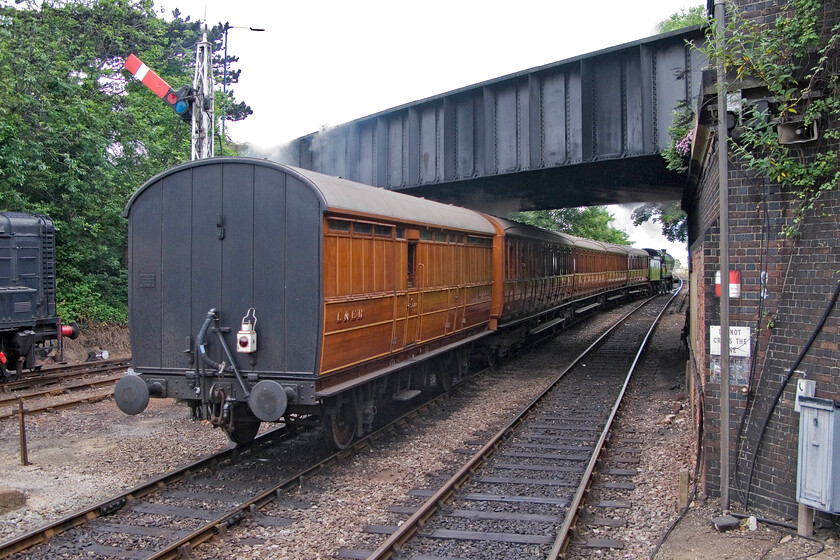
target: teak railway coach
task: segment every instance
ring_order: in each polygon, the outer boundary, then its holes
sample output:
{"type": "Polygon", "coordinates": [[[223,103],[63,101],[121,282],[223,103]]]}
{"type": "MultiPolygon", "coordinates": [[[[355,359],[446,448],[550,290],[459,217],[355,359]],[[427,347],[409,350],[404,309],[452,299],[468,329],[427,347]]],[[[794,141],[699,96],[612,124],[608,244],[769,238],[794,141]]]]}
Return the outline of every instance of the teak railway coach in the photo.
{"type": "Polygon", "coordinates": [[[186,400],[195,415],[223,428],[236,444],[254,439],[261,421],[292,421],[301,417],[321,419],[330,442],[341,449],[371,427],[377,399],[407,400],[434,386],[446,390],[465,370],[470,359],[492,362],[536,334],[553,331],[576,316],[628,294],[659,290],[661,283],[651,284],[648,252],[563,235],[471,211],[262,160],[239,158],[213,158],[184,164],[157,175],[134,193],[123,212],[129,221],[129,303],[133,372],[120,380],[114,393],[118,405],[125,413],[136,414],[146,408],[150,396],[186,400]]]}

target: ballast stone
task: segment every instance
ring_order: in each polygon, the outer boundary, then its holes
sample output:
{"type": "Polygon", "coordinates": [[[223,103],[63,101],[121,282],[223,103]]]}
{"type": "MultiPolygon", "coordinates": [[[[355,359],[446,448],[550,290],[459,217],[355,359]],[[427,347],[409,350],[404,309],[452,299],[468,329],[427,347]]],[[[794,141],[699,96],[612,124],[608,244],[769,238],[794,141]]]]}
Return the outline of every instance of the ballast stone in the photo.
{"type": "Polygon", "coordinates": [[[26,494],[21,490],[7,486],[0,486],[0,514],[17,509],[24,506],[26,503],[26,494]]]}

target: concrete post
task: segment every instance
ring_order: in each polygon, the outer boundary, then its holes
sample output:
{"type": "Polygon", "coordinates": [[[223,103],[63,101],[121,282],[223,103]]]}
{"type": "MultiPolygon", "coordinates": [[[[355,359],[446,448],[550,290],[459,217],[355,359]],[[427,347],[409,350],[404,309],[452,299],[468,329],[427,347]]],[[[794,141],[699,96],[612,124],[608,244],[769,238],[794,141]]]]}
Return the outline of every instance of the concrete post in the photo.
{"type": "Polygon", "coordinates": [[[799,502],[798,507],[798,513],[797,532],[798,536],[807,537],[812,537],[813,533],[814,515],[814,509],[799,502]]]}

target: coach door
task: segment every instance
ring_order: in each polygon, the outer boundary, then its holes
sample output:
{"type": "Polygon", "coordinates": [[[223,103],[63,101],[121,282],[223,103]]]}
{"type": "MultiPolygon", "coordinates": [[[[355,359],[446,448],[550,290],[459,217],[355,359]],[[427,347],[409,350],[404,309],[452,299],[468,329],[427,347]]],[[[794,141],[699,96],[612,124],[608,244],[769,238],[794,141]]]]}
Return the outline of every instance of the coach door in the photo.
{"type": "Polygon", "coordinates": [[[467,291],[465,285],[468,272],[467,268],[466,251],[462,236],[450,235],[450,243],[447,248],[451,251],[451,277],[456,287],[449,290],[448,315],[445,333],[453,333],[462,329],[465,323],[467,291]]]}
{"type": "Polygon", "coordinates": [[[448,334],[461,330],[464,323],[465,312],[466,288],[460,285],[457,287],[449,290],[449,306],[447,323],[445,332],[448,334]]]}
{"type": "Polygon", "coordinates": [[[407,286],[408,290],[406,300],[406,319],[405,323],[406,329],[404,341],[406,346],[417,343],[420,339],[421,301],[420,283],[422,277],[423,265],[417,263],[417,254],[418,244],[416,240],[409,240],[407,246],[408,250],[407,267],[407,286]]]}

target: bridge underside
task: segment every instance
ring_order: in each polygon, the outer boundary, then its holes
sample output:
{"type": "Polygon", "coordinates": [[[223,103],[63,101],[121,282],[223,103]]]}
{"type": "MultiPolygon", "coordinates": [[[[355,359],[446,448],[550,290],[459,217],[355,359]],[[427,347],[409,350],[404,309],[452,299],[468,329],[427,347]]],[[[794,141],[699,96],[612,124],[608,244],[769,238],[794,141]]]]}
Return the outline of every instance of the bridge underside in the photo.
{"type": "Polygon", "coordinates": [[[503,216],[515,211],[677,200],[681,198],[686,177],[666,169],[664,159],[658,154],[541,169],[522,171],[450,182],[395,189],[399,192],[503,216]]]}
{"type": "Polygon", "coordinates": [[[282,162],[346,179],[502,215],[511,211],[681,199],[684,179],[667,170],[660,154],[670,143],[669,132],[675,109],[699,96],[702,69],[706,64],[694,47],[703,41],[703,31],[698,27],[654,37],[509,75],[395,108],[294,140],[286,150],[282,162]]]}

